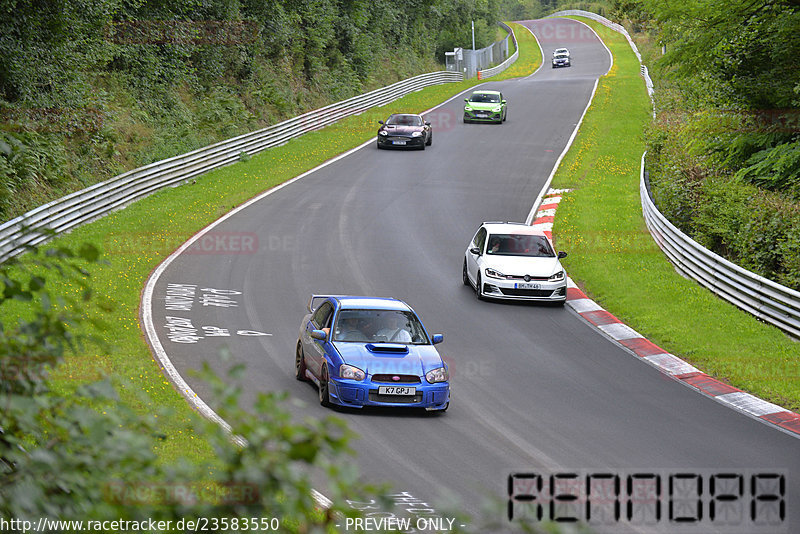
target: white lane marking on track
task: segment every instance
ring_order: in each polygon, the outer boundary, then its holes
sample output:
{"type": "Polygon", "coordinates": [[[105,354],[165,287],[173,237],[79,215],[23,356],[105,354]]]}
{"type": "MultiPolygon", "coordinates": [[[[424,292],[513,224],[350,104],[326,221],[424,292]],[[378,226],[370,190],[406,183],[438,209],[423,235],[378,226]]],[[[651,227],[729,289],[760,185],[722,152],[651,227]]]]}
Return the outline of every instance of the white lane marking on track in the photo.
{"type": "Polygon", "coordinates": [[[548,190],[561,162],[572,145],[584,118],[594,98],[599,81],[599,77],[595,82],[588,102],[565,147],[553,166],[552,170],[540,192],[539,192],[526,220],[526,224],[530,225],[534,218],[536,212],[541,204],[544,194],[548,190]]]}
{"type": "MultiPolygon", "coordinates": [[[[531,223],[545,193],[548,189],[563,159],[570,148],[576,136],[584,118],[594,98],[599,82],[600,76],[596,80],[591,94],[589,100],[564,149],[557,160],[550,174],[532,207],[526,220],[526,225],[531,223]]],[[[587,25],[579,21],[572,21],[580,23],[588,27],[592,31],[609,54],[611,64],[606,72],[603,76],[607,75],[613,65],[613,55],[597,33],[587,25]]],[[[535,33],[529,29],[534,36],[536,38],[535,33]]],[[[542,65],[544,64],[544,56],[543,58],[542,65]]]]}

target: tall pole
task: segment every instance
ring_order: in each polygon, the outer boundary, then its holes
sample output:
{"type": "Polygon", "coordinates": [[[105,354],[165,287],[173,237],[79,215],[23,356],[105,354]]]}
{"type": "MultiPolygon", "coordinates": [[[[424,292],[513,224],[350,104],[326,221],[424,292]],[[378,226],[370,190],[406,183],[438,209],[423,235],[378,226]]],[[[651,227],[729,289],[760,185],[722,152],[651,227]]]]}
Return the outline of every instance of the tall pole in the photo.
{"type": "Polygon", "coordinates": [[[474,20],[472,20],[472,48],[474,52],[475,50],[475,35],[474,20]]]}

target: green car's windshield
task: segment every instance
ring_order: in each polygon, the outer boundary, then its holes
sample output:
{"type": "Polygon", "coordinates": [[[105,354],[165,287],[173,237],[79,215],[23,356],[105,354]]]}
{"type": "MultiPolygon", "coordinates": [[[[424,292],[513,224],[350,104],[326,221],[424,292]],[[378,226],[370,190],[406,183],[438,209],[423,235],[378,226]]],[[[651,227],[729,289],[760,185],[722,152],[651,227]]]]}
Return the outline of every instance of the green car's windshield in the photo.
{"type": "Polygon", "coordinates": [[[501,101],[499,95],[495,94],[479,93],[473,93],[470,98],[470,102],[483,103],[498,103],[501,101]]]}

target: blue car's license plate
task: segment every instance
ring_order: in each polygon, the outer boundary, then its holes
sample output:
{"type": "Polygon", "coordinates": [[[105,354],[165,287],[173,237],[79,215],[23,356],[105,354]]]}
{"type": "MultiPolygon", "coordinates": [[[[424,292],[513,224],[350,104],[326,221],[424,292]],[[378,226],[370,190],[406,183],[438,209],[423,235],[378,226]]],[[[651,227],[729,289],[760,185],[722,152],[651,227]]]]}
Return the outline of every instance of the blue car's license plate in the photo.
{"type": "Polygon", "coordinates": [[[416,394],[416,387],[394,386],[379,386],[378,391],[379,395],[404,395],[412,396],[416,394]]]}

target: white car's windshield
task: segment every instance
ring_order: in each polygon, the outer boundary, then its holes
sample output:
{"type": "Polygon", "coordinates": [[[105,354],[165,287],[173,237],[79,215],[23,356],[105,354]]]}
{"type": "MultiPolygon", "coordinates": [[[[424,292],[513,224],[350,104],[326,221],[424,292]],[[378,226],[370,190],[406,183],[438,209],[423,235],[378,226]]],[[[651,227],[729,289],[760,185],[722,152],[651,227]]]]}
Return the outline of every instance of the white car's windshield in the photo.
{"type": "Polygon", "coordinates": [[[512,234],[493,234],[489,236],[486,253],[492,255],[535,257],[554,257],[555,253],[546,237],[538,235],[512,234]]]}
{"type": "Polygon", "coordinates": [[[383,342],[407,344],[429,344],[428,338],[418,318],[412,312],[389,310],[341,310],[338,315],[334,329],[333,341],[346,342],[377,343],[383,342]]]}
{"type": "Polygon", "coordinates": [[[421,117],[414,115],[392,115],[387,119],[386,124],[389,125],[416,126],[422,126],[423,124],[421,117]]]}

